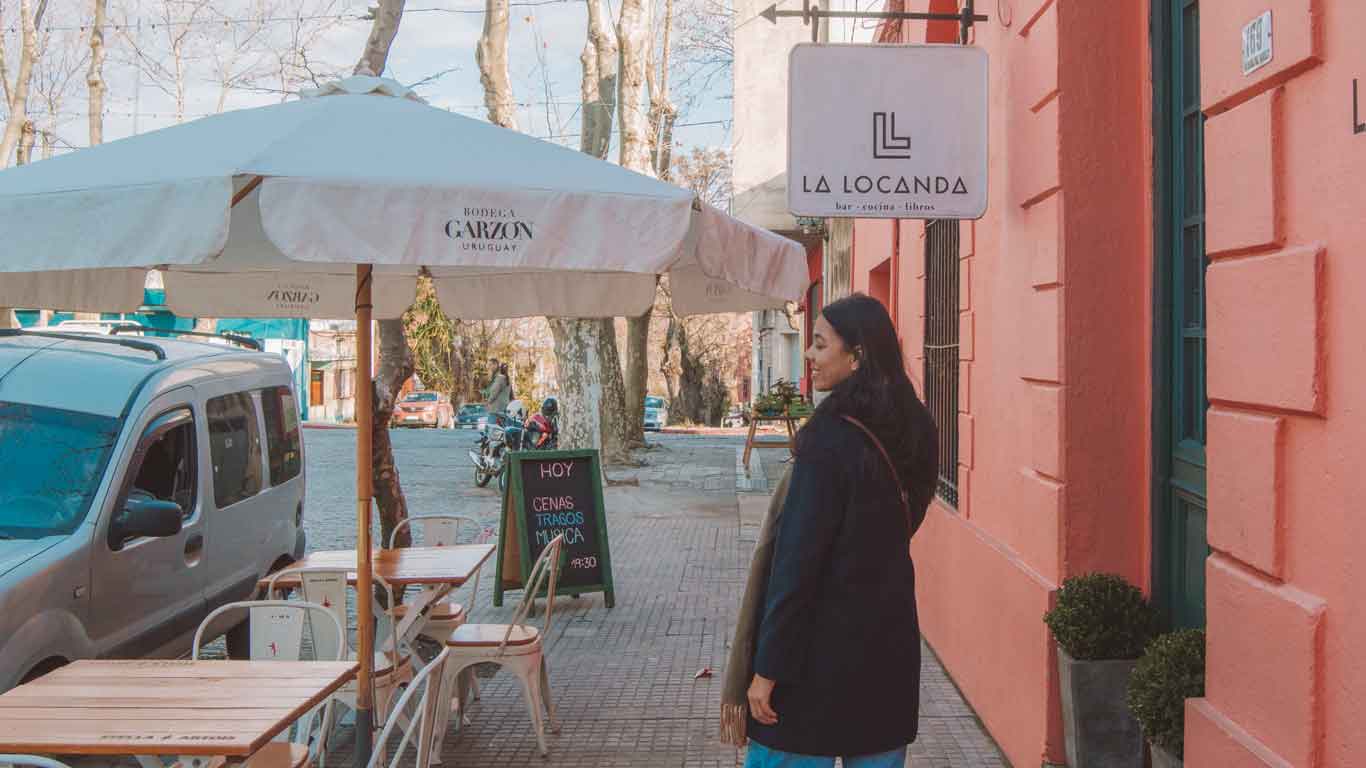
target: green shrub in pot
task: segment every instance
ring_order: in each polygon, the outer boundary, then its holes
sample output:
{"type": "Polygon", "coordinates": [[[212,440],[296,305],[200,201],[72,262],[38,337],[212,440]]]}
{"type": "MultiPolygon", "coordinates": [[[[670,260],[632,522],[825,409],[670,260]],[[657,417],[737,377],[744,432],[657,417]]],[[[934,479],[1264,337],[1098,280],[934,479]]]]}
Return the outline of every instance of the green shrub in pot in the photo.
{"type": "Polygon", "coordinates": [[[1045,614],[1044,619],[1059,646],[1074,660],[1137,659],[1158,631],[1159,617],[1140,590],[1115,574],[1094,573],[1066,579],[1058,593],[1055,606],[1045,614]]]}
{"type": "Polygon", "coordinates": [[[1157,632],[1160,618],[1139,589],[1115,574],[1094,573],[1066,579],[1056,597],[1055,605],[1043,617],[1058,646],[1059,675],[1067,756],[1069,768],[1143,768],[1142,732],[1125,701],[1129,677],[1137,659],[1157,632]]]}
{"type": "Polygon", "coordinates": [[[1205,669],[1205,633],[1201,630],[1182,630],[1158,636],[1148,647],[1138,662],[1130,678],[1127,696],[1128,705],[1138,721],[1148,741],[1153,745],[1155,766],[1160,762],[1157,748],[1178,760],[1184,757],[1184,719],[1185,699],[1204,697],[1205,669]]]}

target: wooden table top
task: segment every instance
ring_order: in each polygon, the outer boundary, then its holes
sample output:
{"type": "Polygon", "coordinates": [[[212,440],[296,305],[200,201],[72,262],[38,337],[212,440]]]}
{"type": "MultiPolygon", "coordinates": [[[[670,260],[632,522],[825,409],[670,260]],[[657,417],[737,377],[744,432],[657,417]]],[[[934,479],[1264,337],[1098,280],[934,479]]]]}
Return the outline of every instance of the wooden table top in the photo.
{"type": "MultiPolygon", "coordinates": [[[[372,556],[372,566],[375,574],[393,586],[444,584],[457,587],[469,581],[495,551],[495,544],[470,544],[441,547],[416,547],[375,550],[372,556]]],[[[293,564],[289,568],[314,567],[353,569],[348,581],[355,584],[356,553],[354,549],[346,550],[328,550],[309,553],[304,559],[293,564]]],[[[293,587],[298,585],[298,579],[282,578],[276,584],[280,587],[293,587]]],[[[259,583],[263,588],[269,584],[267,578],[259,583]]]]}
{"type": "Polygon", "coordinates": [[[357,662],[291,661],[80,660],[0,695],[0,752],[105,755],[187,755],[245,757],[255,752],[356,675],[357,662]]]}

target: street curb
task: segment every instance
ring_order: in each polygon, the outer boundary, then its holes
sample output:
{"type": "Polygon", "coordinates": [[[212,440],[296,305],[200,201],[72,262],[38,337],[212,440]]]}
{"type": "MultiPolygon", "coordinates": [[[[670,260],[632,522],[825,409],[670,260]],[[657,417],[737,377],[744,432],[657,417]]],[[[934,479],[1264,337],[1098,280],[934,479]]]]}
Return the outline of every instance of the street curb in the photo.
{"type": "Polygon", "coordinates": [[[352,430],[356,429],[356,424],[342,424],[326,422],[316,422],[302,421],[301,426],[306,429],[333,430],[352,430]]]}

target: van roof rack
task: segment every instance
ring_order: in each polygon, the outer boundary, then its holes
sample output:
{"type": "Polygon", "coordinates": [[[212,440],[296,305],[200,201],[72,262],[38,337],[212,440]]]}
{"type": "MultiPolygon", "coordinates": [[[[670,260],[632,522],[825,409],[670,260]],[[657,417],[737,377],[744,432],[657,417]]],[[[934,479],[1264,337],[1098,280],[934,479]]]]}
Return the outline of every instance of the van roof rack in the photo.
{"type": "Polygon", "coordinates": [[[27,335],[63,340],[112,344],[153,354],[159,362],[166,360],[166,354],[160,347],[155,344],[137,339],[121,338],[111,335],[49,331],[38,329],[8,328],[10,329],[0,329],[0,338],[27,335]]]}
{"type": "Polygon", "coordinates": [[[188,330],[166,329],[140,325],[121,325],[110,328],[109,335],[143,332],[175,336],[187,336],[201,338],[221,339],[257,351],[263,351],[263,346],[259,340],[233,333],[214,333],[188,330]]]}

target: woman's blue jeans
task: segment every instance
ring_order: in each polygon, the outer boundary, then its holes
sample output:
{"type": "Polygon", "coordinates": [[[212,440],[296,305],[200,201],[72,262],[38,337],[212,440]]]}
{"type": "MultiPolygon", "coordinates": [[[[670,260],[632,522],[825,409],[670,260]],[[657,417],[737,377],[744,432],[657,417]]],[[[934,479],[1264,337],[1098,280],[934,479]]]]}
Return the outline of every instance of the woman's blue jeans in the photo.
{"type": "MultiPolygon", "coordinates": [[[[750,739],[744,768],[834,768],[835,757],[809,756],[784,752],[766,747],[750,739]]],[[[878,754],[847,757],[841,758],[844,768],[904,768],[908,748],[903,747],[896,750],[878,754]]]]}

